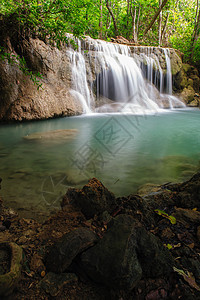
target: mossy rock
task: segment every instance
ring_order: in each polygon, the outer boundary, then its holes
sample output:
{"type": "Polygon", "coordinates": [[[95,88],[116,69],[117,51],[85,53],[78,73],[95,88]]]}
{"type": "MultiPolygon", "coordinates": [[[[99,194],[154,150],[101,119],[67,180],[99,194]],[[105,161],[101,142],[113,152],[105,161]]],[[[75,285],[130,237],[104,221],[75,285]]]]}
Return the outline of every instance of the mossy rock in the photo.
{"type": "Polygon", "coordinates": [[[191,65],[187,64],[183,64],[183,69],[185,73],[189,74],[190,73],[192,68],[191,65]]]}
{"type": "Polygon", "coordinates": [[[171,71],[173,76],[177,74],[181,71],[182,67],[182,61],[180,57],[179,57],[175,51],[170,51],[171,65],[171,71]]]}
{"type": "Polygon", "coordinates": [[[189,103],[193,101],[194,99],[195,92],[193,88],[190,86],[189,85],[186,89],[185,87],[181,94],[180,97],[181,95],[182,100],[183,100],[187,103],[189,103]]]}
{"type": "Polygon", "coordinates": [[[18,282],[20,278],[21,274],[21,270],[22,264],[21,266],[22,258],[22,248],[17,245],[17,244],[9,242],[3,242],[5,243],[0,243],[0,251],[3,253],[3,257],[0,257],[0,262],[1,266],[0,271],[0,296],[7,296],[12,293],[18,282]]]}
{"type": "Polygon", "coordinates": [[[193,81],[193,85],[192,85],[195,91],[195,92],[199,93],[200,91],[200,78],[196,75],[191,75],[191,78],[187,81],[192,80],[193,81]]]}

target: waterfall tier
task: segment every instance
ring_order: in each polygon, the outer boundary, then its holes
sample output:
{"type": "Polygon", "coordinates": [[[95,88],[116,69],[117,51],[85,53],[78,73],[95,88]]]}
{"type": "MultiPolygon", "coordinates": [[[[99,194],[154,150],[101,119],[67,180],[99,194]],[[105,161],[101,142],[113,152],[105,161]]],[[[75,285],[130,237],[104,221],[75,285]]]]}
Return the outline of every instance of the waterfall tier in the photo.
{"type": "Polygon", "coordinates": [[[72,87],[71,94],[82,103],[83,113],[100,112],[120,112],[139,113],[154,112],[164,108],[170,108],[183,107],[186,105],[176,97],[172,95],[172,77],[170,55],[170,50],[165,48],[145,47],[131,47],[124,45],[114,44],[99,40],[94,40],[88,37],[82,41],[76,39],[77,47],[76,51],[71,47],[67,52],[70,57],[72,68],[72,87]],[[158,56],[158,48],[160,55],[158,56]]]}

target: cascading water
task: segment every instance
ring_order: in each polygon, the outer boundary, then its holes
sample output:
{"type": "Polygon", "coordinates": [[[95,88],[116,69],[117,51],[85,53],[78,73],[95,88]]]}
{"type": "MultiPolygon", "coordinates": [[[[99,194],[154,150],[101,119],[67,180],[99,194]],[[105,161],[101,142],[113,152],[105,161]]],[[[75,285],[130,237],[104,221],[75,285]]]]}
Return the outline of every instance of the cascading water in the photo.
{"type": "Polygon", "coordinates": [[[169,49],[165,48],[163,48],[164,56],[165,54],[166,68],[166,94],[161,94],[160,97],[161,101],[165,101],[167,100],[169,104],[169,108],[173,109],[174,107],[175,106],[181,107],[185,107],[185,106],[182,101],[181,101],[176,97],[172,95],[172,77],[171,66],[170,53],[169,49]]]}
{"type": "Polygon", "coordinates": [[[73,96],[79,100],[82,105],[83,109],[83,113],[91,113],[91,104],[93,101],[92,97],[92,93],[90,91],[87,83],[87,79],[85,61],[84,57],[81,52],[81,44],[80,40],[77,40],[78,47],[78,51],[75,51],[71,48],[68,53],[69,53],[71,63],[72,67],[72,87],[71,92],[72,96],[73,96]]]}
{"type": "Polygon", "coordinates": [[[163,48],[164,54],[165,54],[166,66],[166,90],[167,94],[172,95],[172,78],[171,67],[170,54],[169,49],[163,48]]]}
{"type": "Polygon", "coordinates": [[[123,112],[140,113],[156,111],[163,108],[184,107],[185,105],[177,98],[172,95],[172,78],[170,56],[169,49],[163,49],[166,67],[166,72],[165,76],[157,55],[153,52],[155,48],[151,47],[135,47],[133,52],[128,46],[109,43],[99,40],[93,40],[88,37],[81,45],[81,41],[77,39],[78,51],[70,49],[69,52],[72,65],[72,88],[71,92],[73,96],[78,98],[82,104],[84,113],[99,112],[123,112]],[[94,90],[96,90],[96,98],[94,95],[94,90]],[[89,59],[89,64],[85,64],[89,59]],[[91,78],[88,80],[89,73],[91,78]]]}

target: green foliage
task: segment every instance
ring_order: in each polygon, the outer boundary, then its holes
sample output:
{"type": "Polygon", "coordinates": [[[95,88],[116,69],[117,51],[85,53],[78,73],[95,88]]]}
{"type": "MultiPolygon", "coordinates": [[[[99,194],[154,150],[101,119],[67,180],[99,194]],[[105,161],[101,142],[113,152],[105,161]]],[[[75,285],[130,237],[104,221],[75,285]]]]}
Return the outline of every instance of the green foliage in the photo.
{"type": "Polygon", "coordinates": [[[194,29],[195,23],[196,5],[196,1],[193,0],[189,1],[183,0],[177,3],[179,4],[175,8],[174,6],[173,14],[171,14],[169,24],[169,34],[170,32],[169,40],[169,45],[177,49],[178,49],[185,54],[185,58],[187,62],[191,54],[190,52],[191,46],[191,41],[194,29]]]}
{"type": "MultiPolygon", "coordinates": [[[[26,36],[28,35],[37,36],[42,39],[50,42],[58,47],[63,43],[67,43],[66,32],[72,33],[76,36],[80,37],[85,35],[89,35],[94,38],[102,37],[108,40],[115,35],[115,31],[112,18],[106,6],[106,0],[8,0],[0,0],[0,21],[3,20],[2,24],[12,27],[14,31],[22,33],[26,36]]],[[[197,0],[168,0],[167,4],[162,11],[162,19],[161,26],[163,31],[166,22],[167,25],[162,37],[162,45],[177,48],[185,54],[186,61],[192,58],[194,63],[200,64],[200,42],[198,38],[192,49],[192,39],[195,26],[196,6],[197,0]]],[[[159,7],[159,0],[108,0],[109,4],[115,18],[117,27],[119,34],[129,39],[134,39],[133,28],[135,13],[135,24],[137,33],[138,41],[141,45],[145,45],[158,46],[158,33],[159,17],[148,32],[144,37],[144,32],[159,7]]]]}

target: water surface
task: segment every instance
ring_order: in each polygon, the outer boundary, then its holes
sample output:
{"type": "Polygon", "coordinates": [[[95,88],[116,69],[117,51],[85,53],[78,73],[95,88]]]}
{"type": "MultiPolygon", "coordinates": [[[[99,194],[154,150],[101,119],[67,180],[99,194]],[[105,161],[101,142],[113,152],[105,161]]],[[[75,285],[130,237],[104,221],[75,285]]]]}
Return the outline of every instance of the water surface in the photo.
{"type": "Polygon", "coordinates": [[[200,152],[200,129],[199,122],[200,114],[198,109],[182,109],[147,115],[137,115],[111,114],[84,116],[8,125],[0,125],[0,175],[3,179],[1,193],[6,205],[13,207],[21,216],[41,219],[58,208],[61,199],[68,187],[82,187],[89,178],[96,177],[117,196],[135,193],[140,185],[147,183],[163,183],[171,181],[180,181],[188,179],[199,168],[200,152]],[[40,139],[31,138],[31,133],[44,132],[66,129],[77,129],[72,135],[64,135],[59,138],[42,134],[40,139]],[[23,138],[28,135],[29,139],[23,138]]]}

